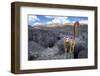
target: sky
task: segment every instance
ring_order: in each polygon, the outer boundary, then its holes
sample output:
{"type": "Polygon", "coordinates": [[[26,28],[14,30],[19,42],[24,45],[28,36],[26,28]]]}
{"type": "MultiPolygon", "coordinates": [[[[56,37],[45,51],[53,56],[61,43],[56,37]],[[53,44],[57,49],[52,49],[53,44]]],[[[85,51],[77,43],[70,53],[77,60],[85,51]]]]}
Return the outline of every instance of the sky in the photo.
{"type": "Polygon", "coordinates": [[[28,15],[28,25],[34,26],[39,25],[45,25],[57,23],[62,24],[69,23],[73,23],[77,21],[79,21],[79,23],[89,24],[88,23],[88,17],[84,17],[74,16],[53,16],[47,15],[49,16],[45,15],[28,15]]]}

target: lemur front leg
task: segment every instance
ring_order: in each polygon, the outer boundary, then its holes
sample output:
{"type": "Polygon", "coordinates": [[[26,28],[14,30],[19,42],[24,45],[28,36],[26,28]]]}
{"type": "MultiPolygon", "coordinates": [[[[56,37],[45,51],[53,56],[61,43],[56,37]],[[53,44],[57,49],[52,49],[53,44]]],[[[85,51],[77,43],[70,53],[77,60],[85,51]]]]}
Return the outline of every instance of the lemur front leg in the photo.
{"type": "Polygon", "coordinates": [[[73,53],[75,49],[74,50],[75,46],[75,40],[72,40],[71,43],[71,48],[70,53],[73,53]]]}
{"type": "Polygon", "coordinates": [[[72,47],[70,45],[69,53],[72,53],[72,47]]]}
{"type": "Polygon", "coordinates": [[[67,53],[67,48],[65,48],[65,53],[67,53]]]}

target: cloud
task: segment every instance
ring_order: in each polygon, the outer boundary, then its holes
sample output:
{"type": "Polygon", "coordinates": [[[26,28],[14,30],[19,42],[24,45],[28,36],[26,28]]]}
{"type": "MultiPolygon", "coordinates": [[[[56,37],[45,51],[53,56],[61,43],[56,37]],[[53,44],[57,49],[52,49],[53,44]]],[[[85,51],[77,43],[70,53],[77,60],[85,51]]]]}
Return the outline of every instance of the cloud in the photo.
{"type": "Polygon", "coordinates": [[[55,17],[51,16],[45,16],[46,18],[50,18],[51,19],[55,17]]]}
{"type": "Polygon", "coordinates": [[[29,17],[29,22],[30,20],[34,21],[38,20],[39,22],[39,18],[36,16],[32,16],[34,15],[30,16],[29,17]]]}
{"type": "Polygon", "coordinates": [[[35,22],[34,25],[43,25],[43,23],[39,22],[35,22]]]}
{"type": "Polygon", "coordinates": [[[63,20],[67,19],[69,17],[55,17],[56,19],[63,20]]]}
{"type": "Polygon", "coordinates": [[[67,23],[71,23],[71,21],[67,19],[68,20],[63,20],[63,24],[67,23]]]}
{"type": "Polygon", "coordinates": [[[51,16],[46,16],[44,17],[49,18],[53,20],[47,22],[46,24],[50,24],[57,23],[61,24],[70,23],[70,21],[66,19],[69,17],[63,17],[51,16]]]}
{"type": "Polygon", "coordinates": [[[32,15],[28,17],[30,18],[28,19],[29,21],[29,25],[33,25],[35,23],[33,22],[40,21],[40,19],[36,16],[32,15]]]}
{"type": "Polygon", "coordinates": [[[49,21],[45,24],[52,24],[52,21],[49,21]]]}
{"type": "Polygon", "coordinates": [[[78,22],[81,24],[88,24],[88,20],[82,20],[78,22]]]}
{"type": "Polygon", "coordinates": [[[55,24],[56,23],[61,24],[70,23],[70,20],[66,19],[69,17],[56,17],[50,21],[49,21],[45,24],[55,24]]]}
{"type": "Polygon", "coordinates": [[[63,24],[67,22],[67,18],[69,17],[56,17],[51,21],[54,23],[56,23],[63,24]]]}
{"type": "MultiPolygon", "coordinates": [[[[81,24],[88,24],[88,20],[81,20],[79,21],[77,21],[81,24]]],[[[76,21],[71,22],[73,23],[77,22],[76,21]]]]}
{"type": "Polygon", "coordinates": [[[54,23],[61,23],[61,20],[60,20],[56,18],[51,21],[54,23]]]}

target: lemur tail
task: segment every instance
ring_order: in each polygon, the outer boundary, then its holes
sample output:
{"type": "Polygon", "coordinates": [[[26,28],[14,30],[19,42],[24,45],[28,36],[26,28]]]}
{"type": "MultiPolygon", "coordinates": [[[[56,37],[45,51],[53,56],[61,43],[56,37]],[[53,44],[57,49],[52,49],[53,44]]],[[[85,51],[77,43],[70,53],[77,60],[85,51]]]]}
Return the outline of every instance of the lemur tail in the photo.
{"type": "Polygon", "coordinates": [[[77,21],[76,21],[73,26],[73,33],[74,37],[73,35],[74,41],[77,33],[76,28],[76,27],[80,26],[79,22],[77,21]]]}

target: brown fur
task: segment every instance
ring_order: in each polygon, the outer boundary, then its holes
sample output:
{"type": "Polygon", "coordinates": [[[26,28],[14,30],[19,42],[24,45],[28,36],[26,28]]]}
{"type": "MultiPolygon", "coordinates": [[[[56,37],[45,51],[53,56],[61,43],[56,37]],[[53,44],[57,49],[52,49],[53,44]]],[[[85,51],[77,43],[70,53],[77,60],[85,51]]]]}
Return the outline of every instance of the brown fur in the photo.
{"type": "Polygon", "coordinates": [[[77,27],[80,25],[79,22],[75,22],[73,26],[73,31],[72,29],[73,33],[73,39],[68,38],[64,37],[64,45],[65,53],[70,52],[70,53],[74,52],[74,50],[76,43],[75,38],[77,33],[76,28],[77,27]]]}
{"type": "Polygon", "coordinates": [[[68,52],[72,53],[73,51],[74,53],[75,41],[76,40],[72,39],[67,40],[65,37],[64,39],[64,48],[66,53],[68,52]]]}

